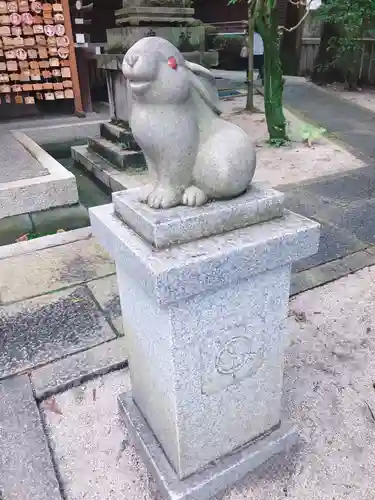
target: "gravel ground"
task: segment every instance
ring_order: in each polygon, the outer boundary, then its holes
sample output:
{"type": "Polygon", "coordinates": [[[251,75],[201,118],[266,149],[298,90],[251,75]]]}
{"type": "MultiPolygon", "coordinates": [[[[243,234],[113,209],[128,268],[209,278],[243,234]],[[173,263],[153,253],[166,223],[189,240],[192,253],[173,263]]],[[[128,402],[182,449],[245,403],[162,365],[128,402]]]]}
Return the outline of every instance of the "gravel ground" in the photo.
{"type": "Polygon", "coordinates": [[[257,145],[257,168],[254,180],[270,183],[274,186],[303,182],[323,176],[335,174],[366,166],[363,162],[356,158],[348,151],[324,137],[319,138],[310,148],[302,141],[302,131],[307,125],[286,109],[285,114],[288,124],[288,133],[291,140],[290,144],[280,148],[271,147],[265,142],[268,138],[267,125],[265,120],[263,98],[257,94],[254,98],[254,105],[261,112],[250,114],[243,111],[245,104],[245,97],[226,100],[222,100],[223,117],[237,124],[251,136],[257,145]]]}
{"type": "Polygon", "coordinates": [[[365,108],[371,111],[375,112],[375,90],[366,88],[364,89],[359,89],[355,91],[351,91],[345,90],[343,85],[339,84],[334,84],[336,85],[327,86],[326,89],[334,93],[335,96],[347,100],[365,108]]]}
{"type": "MultiPolygon", "coordinates": [[[[285,410],[298,427],[300,437],[299,446],[287,456],[273,458],[246,478],[242,484],[222,496],[222,500],[362,500],[375,500],[375,385],[375,267],[371,267],[327,285],[301,294],[291,301],[288,322],[290,334],[290,345],[287,351],[285,371],[285,410]]],[[[47,430],[66,494],[66,500],[116,500],[120,498],[136,500],[159,500],[145,469],[130,445],[118,416],[116,396],[130,387],[128,372],[124,370],[105,375],[44,402],[42,406],[47,430]]]]}

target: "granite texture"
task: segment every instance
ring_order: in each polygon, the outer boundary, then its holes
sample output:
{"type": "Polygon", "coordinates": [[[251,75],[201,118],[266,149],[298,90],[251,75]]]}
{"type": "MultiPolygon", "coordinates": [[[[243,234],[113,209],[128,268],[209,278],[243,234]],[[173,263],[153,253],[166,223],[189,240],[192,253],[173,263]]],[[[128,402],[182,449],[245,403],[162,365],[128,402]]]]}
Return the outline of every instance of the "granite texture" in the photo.
{"type": "Polygon", "coordinates": [[[252,443],[208,466],[208,468],[185,479],[180,481],[156,439],[152,431],[134,403],[130,392],[120,396],[119,401],[120,411],[130,436],[136,448],[145,462],[165,500],[207,500],[239,482],[252,470],[276,454],[283,452],[287,452],[296,444],[297,436],[295,429],[288,424],[284,424],[258,441],[252,443]]]}
{"type": "Polygon", "coordinates": [[[141,38],[125,54],[122,65],[122,70],[132,97],[129,122],[134,137],[144,154],[152,182],[139,195],[140,201],[147,203],[150,207],[164,209],[179,205],[199,206],[213,199],[232,198],[246,191],[252,180],[256,165],[255,146],[248,135],[238,126],[220,118],[219,99],[214,76],[209,70],[197,64],[186,61],[180,51],[167,40],[156,36],[141,38]]]}
{"type": "Polygon", "coordinates": [[[113,194],[113,200],[115,212],[126,224],[156,248],[165,248],[174,244],[178,244],[234,230],[282,216],[283,212],[283,194],[261,184],[253,184],[245,194],[235,199],[216,201],[206,205],[201,209],[195,209],[181,206],[161,211],[157,211],[138,201],[141,188],[113,194]]]}
{"type": "Polygon", "coordinates": [[[0,306],[0,378],[19,373],[29,369],[97,345],[108,340],[115,338],[115,334],[85,287],[75,287],[66,290],[5,306],[0,306]]]}
{"type": "Polygon", "coordinates": [[[90,209],[90,217],[93,232],[101,243],[128,275],[137,281],[158,304],[166,304],[204,292],[227,286],[247,278],[255,273],[259,273],[281,266],[310,255],[317,250],[319,239],[319,224],[287,211],[283,218],[207,238],[156,252],[153,247],[142,240],[130,229],[114,216],[113,204],[90,209]]]}
{"type": "Polygon", "coordinates": [[[4,500],[62,500],[51,457],[36,403],[34,399],[31,386],[27,376],[21,376],[0,382],[0,497],[4,500]]]}
{"type": "MultiPolygon", "coordinates": [[[[234,451],[276,427],[281,419],[281,403],[283,379],[284,350],[287,339],[285,324],[289,298],[291,262],[316,252],[319,240],[319,224],[287,211],[283,217],[159,250],[146,242],[115,215],[113,204],[91,209],[92,230],[116,261],[121,306],[129,349],[129,363],[133,399],[181,481],[234,451]]],[[[242,210],[243,198],[231,200],[227,223],[236,224],[237,209],[242,210]]],[[[184,227],[189,219],[189,209],[184,210],[180,217],[179,231],[184,234],[184,227]]],[[[220,212],[214,205],[195,209],[204,220],[208,209],[220,212]]]]}
{"type": "MultiPolygon", "coordinates": [[[[112,206],[96,207],[91,211],[92,229],[116,261],[122,312],[129,345],[129,360],[133,398],[158,440],[181,480],[274,427],[280,420],[284,349],[286,339],[284,322],[287,314],[291,262],[316,251],[319,238],[319,225],[287,211],[284,217],[158,251],[144,241],[114,215],[112,206]]],[[[241,206],[241,199],[232,202],[241,206]]],[[[196,210],[206,211],[205,207],[196,210]]]]}
{"type": "Polygon", "coordinates": [[[145,294],[139,285],[123,272],[120,263],[118,270],[119,286],[129,345],[129,362],[134,400],[156,435],[166,454],[181,478],[185,477],[270,429],[279,422],[283,371],[283,355],[286,338],[284,327],[289,295],[290,265],[286,265],[251,277],[213,292],[205,292],[162,309],[145,294]]]}
{"type": "Polygon", "coordinates": [[[44,399],[55,393],[63,391],[73,386],[76,386],[95,376],[102,375],[112,370],[123,368],[127,363],[127,344],[126,339],[122,338],[106,342],[98,346],[83,352],[78,353],[46,365],[32,371],[31,378],[36,398],[39,400],[44,399]]]}

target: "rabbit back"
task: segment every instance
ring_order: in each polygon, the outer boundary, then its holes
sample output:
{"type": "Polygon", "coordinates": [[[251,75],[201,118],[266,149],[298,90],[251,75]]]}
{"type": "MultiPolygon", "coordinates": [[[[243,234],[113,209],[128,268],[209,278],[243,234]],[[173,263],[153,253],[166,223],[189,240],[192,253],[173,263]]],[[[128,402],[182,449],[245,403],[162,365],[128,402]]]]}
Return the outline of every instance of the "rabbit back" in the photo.
{"type": "Polygon", "coordinates": [[[256,164],[256,155],[255,146],[248,135],[238,126],[217,117],[212,128],[211,133],[204,142],[200,144],[193,174],[194,184],[205,192],[209,199],[214,199],[227,198],[237,196],[246,191],[251,183],[254,175],[256,164]]]}

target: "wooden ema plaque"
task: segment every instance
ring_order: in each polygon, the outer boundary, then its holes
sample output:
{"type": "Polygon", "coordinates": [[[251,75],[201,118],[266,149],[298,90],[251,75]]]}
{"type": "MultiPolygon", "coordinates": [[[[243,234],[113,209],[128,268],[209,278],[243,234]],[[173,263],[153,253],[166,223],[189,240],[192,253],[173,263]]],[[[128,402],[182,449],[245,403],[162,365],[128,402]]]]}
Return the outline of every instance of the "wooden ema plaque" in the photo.
{"type": "Polygon", "coordinates": [[[83,113],[78,77],[68,0],[52,0],[51,2],[35,0],[0,0],[0,104],[10,103],[21,104],[34,104],[36,100],[47,100],[74,99],[76,112],[83,113]]]}

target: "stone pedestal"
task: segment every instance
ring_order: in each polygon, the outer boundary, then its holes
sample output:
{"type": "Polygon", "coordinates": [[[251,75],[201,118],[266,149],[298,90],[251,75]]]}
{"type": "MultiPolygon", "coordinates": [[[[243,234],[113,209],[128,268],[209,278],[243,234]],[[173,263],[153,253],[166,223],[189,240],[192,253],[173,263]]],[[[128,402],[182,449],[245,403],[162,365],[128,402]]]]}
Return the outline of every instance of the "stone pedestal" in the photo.
{"type": "Polygon", "coordinates": [[[319,240],[319,224],[282,209],[283,194],[255,185],[246,194],[234,200],[217,202],[196,209],[180,207],[157,212],[137,202],[136,192],[129,191],[116,194],[113,204],[91,209],[91,222],[94,233],[116,261],[123,318],[129,344],[129,364],[133,393],[120,397],[120,408],[129,430],[166,499],[206,499],[233,484],[273,454],[286,449],[295,442],[295,434],[287,424],[281,422],[281,404],[284,351],[287,340],[285,325],[288,305],[291,263],[316,252],[319,240]]]}

